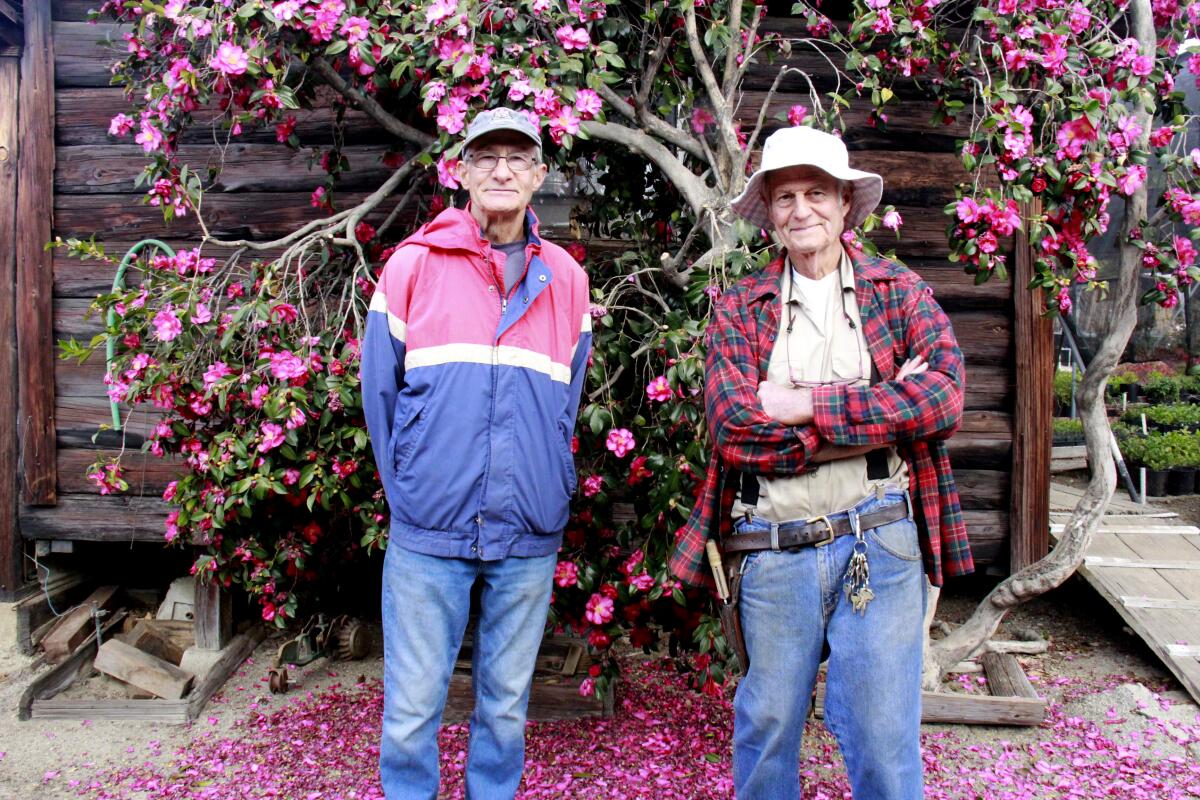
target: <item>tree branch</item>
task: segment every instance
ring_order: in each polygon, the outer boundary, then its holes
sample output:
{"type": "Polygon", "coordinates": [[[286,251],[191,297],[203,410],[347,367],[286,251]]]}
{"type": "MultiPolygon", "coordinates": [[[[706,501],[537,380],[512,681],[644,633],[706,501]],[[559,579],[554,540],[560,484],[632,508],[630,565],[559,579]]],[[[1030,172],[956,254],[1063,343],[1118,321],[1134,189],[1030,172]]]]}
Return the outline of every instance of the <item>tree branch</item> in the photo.
{"type": "Polygon", "coordinates": [[[694,2],[688,2],[684,8],[685,37],[711,104],[716,115],[720,137],[729,160],[741,150],[732,122],[732,113],[701,44],[698,29],[694,2]]]}
{"type": "Polygon", "coordinates": [[[636,124],[645,132],[687,152],[697,158],[704,159],[704,153],[699,141],[682,130],[674,127],[652,113],[639,103],[632,106],[622,98],[609,86],[602,83],[597,91],[610,106],[636,124]]]}
{"type": "Polygon", "coordinates": [[[308,64],[324,81],[353,105],[361,109],[391,134],[418,147],[425,148],[435,142],[435,138],[424,132],[410,126],[389,113],[372,97],[352,86],[322,57],[316,57],[308,64]]]}
{"type": "Polygon", "coordinates": [[[694,214],[699,215],[709,201],[709,190],[703,181],[686,167],[677,157],[660,142],[643,131],[615,123],[592,120],[583,123],[582,130],[590,137],[623,145],[653,162],[682,194],[694,214]]]}

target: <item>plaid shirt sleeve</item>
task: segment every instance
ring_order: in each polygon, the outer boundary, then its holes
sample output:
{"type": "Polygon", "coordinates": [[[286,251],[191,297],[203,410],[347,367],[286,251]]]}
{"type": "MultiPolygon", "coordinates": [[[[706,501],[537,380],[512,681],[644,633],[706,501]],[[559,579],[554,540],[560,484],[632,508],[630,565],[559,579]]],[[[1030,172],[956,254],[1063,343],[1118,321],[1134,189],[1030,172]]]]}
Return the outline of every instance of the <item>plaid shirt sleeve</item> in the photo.
{"type": "Polygon", "coordinates": [[[858,445],[908,442],[947,438],[958,428],[962,417],[965,379],[962,356],[948,318],[933,298],[930,288],[915,274],[903,268],[892,280],[876,284],[877,298],[883,309],[861,308],[863,331],[872,354],[878,351],[880,342],[891,344],[893,333],[903,337],[891,347],[895,361],[876,385],[856,387],[825,386],[814,390],[814,424],[821,437],[837,445],[858,445]],[[899,363],[918,354],[928,362],[928,371],[901,381],[891,380],[899,363]]]}
{"type": "Polygon", "coordinates": [[[768,477],[796,475],[803,472],[821,442],[814,425],[790,426],[775,422],[763,411],[757,393],[760,377],[759,359],[755,351],[750,332],[756,330],[741,293],[733,291],[722,296],[708,328],[705,393],[707,417],[714,444],[722,460],[734,469],[768,477]]]}

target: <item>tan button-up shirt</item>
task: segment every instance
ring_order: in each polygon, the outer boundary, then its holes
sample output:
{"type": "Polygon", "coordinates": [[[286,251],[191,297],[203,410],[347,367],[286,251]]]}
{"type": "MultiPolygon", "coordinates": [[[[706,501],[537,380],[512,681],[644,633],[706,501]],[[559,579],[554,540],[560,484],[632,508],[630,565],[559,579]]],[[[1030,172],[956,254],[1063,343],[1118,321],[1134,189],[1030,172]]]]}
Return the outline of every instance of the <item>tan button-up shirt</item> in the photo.
{"type": "MultiPolygon", "coordinates": [[[[872,362],[860,324],[852,263],[844,251],[838,269],[817,282],[797,274],[787,262],[781,276],[781,328],[770,357],[767,380],[783,386],[793,386],[793,381],[806,385],[836,382],[864,385],[870,382],[872,362]]],[[[886,448],[889,478],[871,482],[867,476],[867,459],[865,455],[824,463],[815,471],[788,478],[759,479],[759,498],[753,513],[770,521],[781,522],[829,514],[852,507],[876,490],[876,483],[907,490],[908,480],[906,465],[894,447],[886,448]]],[[[733,508],[734,517],[741,517],[747,509],[739,497],[733,508]]]]}

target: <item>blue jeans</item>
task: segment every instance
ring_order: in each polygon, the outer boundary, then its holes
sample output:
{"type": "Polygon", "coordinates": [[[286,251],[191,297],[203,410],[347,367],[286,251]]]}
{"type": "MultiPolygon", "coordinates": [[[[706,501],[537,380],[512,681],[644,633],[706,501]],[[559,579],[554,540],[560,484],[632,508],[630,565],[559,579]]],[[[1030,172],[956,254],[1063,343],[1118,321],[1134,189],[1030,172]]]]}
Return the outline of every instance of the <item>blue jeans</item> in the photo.
{"type": "MultiPolygon", "coordinates": [[[[925,581],[916,528],[910,517],[864,532],[874,598],[863,615],[854,612],[841,587],[855,541],[854,535],[840,536],[827,546],[751,553],[743,560],[740,610],[750,667],[736,689],[733,768],[738,800],[786,800],[800,798],[799,759],[802,735],[824,644],[829,646],[824,722],[836,738],[844,758],[855,800],[916,800],[924,795],[919,735],[925,581]]],[[[881,501],[873,494],[847,513],[863,514],[880,507],[908,500],[900,491],[889,491],[881,501]]],[[[763,521],[738,522],[738,532],[770,529],[763,521]]]]}
{"type": "Polygon", "coordinates": [[[556,555],[488,561],[437,557],[411,552],[394,543],[385,554],[382,611],[384,635],[384,710],[380,758],[381,780],[387,800],[436,800],[439,786],[439,756],[437,736],[453,668],[468,621],[472,584],[481,581],[480,610],[473,649],[472,677],[475,703],[470,722],[469,751],[465,777],[467,797],[482,800],[513,798],[523,773],[526,712],[535,663],[547,618],[556,555]]]}

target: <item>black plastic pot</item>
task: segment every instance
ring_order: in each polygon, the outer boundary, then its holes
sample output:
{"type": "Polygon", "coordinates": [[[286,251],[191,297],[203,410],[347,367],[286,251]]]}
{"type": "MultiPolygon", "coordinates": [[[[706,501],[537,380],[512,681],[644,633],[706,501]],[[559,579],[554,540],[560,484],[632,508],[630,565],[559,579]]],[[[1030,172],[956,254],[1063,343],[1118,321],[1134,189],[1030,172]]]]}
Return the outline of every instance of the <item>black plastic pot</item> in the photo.
{"type": "Polygon", "coordinates": [[[1141,393],[1141,388],[1139,384],[1135,383],[1130,383],[1125,388],[1125,393],[1127,396],[1127,402],[1136,402],[1139,400],[1141,393]]]}
{"type": "Polygon", "coordinates": [[[1194,494],[1196,490],[1196,469],[1191,467],[1182,468],[1178,467],[1169,469],[1168,474],[1166,489],[1168,495],[1177,496],[1194,494]]]}
{"type": "Polygon", "coordinates": [[[1166,486],[1170,470],[1153,470],[1146,467],[1146,493],[1148,496],[1161,497],[1167,495],[1166,486]]]}
{"type": "Polygon", "coordinates": [[[1085,444],[1084,435],[1080,433],[1054,433],[1052,439],[1052,445],[1057,447],[1064,446],[1077,446],[1085,444]]]}

